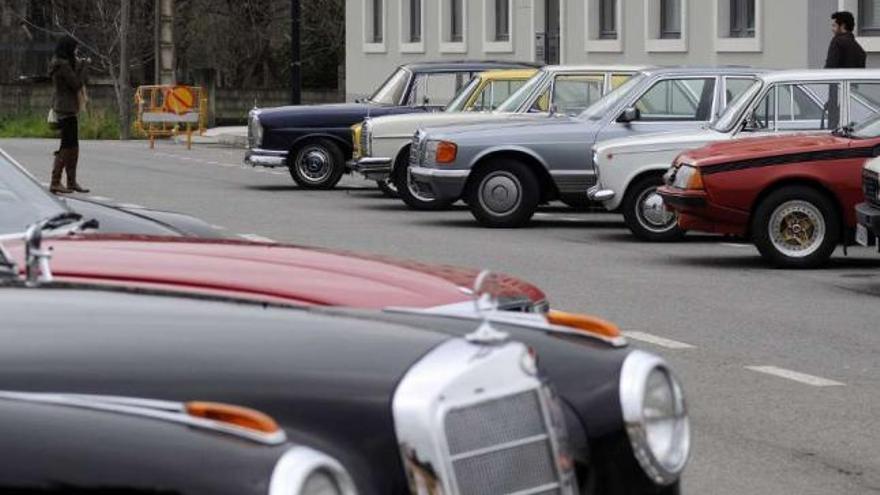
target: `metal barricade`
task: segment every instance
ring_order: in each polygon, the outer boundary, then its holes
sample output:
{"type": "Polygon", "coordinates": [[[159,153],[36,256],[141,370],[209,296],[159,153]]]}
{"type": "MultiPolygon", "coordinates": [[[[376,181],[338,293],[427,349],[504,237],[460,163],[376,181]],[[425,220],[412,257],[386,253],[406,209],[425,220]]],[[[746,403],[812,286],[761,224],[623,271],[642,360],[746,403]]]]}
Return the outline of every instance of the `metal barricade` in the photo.
{"type": "Polygon", "coordinates": [[[203,88],[195,86],[175,85],[146,85],[138,87],[135,96],[135,103],[137,108],[136,129],[146,135],[150,141],[150,149],[154,148],[156,137],[170,137],[185,131],[187,138],[187,148],[191,150],[192,140],[192,135],[194,128],[201,134],[205,132],[207,120],[207,96],[203,88]]]}

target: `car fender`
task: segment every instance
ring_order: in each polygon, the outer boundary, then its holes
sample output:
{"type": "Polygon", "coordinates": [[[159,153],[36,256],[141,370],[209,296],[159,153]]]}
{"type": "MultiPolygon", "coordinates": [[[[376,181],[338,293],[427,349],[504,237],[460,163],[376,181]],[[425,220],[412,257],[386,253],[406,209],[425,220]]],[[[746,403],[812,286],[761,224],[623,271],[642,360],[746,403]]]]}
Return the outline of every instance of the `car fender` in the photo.
{"type": "Polygon", "coordinates": [[[467,167],[472,169],[493,155],[508,154],[521,154],[529,157],[543,167],[545,172],[549,172],[549,166],[543,158],[533,150],[527,147],[519,145],[497,145],[483,150],[472,158],[467,167]]]}
{"type": "Polygon", "coordinates": [[[328,132],[324,131],[322,132],[318,132],[306,133],[298,137],[290,144],[289,149],[291,153],[295,150],[299,149],[305,142],[321,139],[329,140],[330,141],[337,145],[346,157],[350,157],[352,150],[351,142],[343,139],[338,136],[328,132]]]}
{"type": "Polygon", "coordinates": [[[605,178],[605,168],[602,173],[603,186],[615,191],[615,196],[610,200],[604,203],[605,207],[610,210],[614,210],[620,207],[632,183],[640,177],[646,174],[653,173],[661,174],[667,171],[671,165],[672,161],[677,153],[675,153],[671,159],[667,161],[657,161],[652,157],[652,162],[641,165],[634,163],[627,169],[622,171],[618,174],[611,174],[611,180],[606,183],[605,178]]]}
{"type": "Polygon", "coordinates": [[[412,140],[412,135],[388,135],[390,136],[374,137],[372,143],[371,156],[378,158],[390,158],[394,161],[406,146],[410,145],[412,140]]]}

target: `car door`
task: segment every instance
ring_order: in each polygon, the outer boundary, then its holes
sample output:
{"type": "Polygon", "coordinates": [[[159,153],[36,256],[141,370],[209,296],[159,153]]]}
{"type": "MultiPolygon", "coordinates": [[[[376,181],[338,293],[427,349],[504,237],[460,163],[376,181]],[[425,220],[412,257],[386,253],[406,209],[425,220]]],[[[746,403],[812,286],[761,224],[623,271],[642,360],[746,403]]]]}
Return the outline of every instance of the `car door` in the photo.
{"type": "Polygon", "coordinates": [[[819,82],[789,83],[774,84],[758,101],[747,118],[743,133],[803,132],[808,131],[829,131],[839,126],[842,118],[841,111],[842,84],[838,81],[817,81],[819,82]]]}
{"type": "Polygon", "coordinates": [[[719,81],[718,76],[676,76],[657,80],[634,99],[630,100],[630,107],[638,110],[639,115],[637,119],[626,123],[618,121],[618,115],[601,129],[597,136],[597,141],[648,133],[682,130],[695,130],[712,120],[717,105],[719,81]]]}
{"type": "Polygon", "coordinates": [[[603,96],[603,89],[605,77],[603,73],[557,73],[551,83],[537,99],[529,110],[530,113],[545,113],[553,109],[556,113],[573,116],[578,114],[603,96]]]}

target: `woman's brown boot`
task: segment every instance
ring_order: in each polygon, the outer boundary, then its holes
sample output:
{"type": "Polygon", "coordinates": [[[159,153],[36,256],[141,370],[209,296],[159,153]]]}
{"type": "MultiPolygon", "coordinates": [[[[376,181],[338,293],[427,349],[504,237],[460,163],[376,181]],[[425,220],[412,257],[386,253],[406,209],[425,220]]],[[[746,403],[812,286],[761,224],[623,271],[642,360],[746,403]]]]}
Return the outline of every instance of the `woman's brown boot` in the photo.
{"type": "Polygon", "coordinates": [[[69,148],[63,151],[67,152],[65,163],[67,178],[67,189],[68,189],[74,192],[83,193],[87,193],[91,191],[79,185],[76,179],[79,153],[79,148],[69,148]]]}
{"type": "Polygon", "coordinates": [[[65,194],[73,192],[62,185],[62,173],[65,168],[64,155],[63,150],[59,150],[54,153],[55,156],[52,170],[50,188],[50,192],[54,194],[65,194]]]}

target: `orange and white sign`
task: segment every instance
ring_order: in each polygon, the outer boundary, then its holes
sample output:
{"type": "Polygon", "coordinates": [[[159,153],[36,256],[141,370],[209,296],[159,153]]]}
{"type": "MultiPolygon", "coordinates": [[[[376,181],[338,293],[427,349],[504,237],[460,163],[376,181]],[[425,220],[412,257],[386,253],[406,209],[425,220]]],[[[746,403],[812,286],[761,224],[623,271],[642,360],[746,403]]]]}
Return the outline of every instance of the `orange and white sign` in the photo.
{"type": "Polygon", "coordinates": [[[178,115],[183,115],[192,111],[197,99],[189,86],[175,86],[168,89],[164,96],[164,110],[170,113],[174,113],[178,115]]]}

